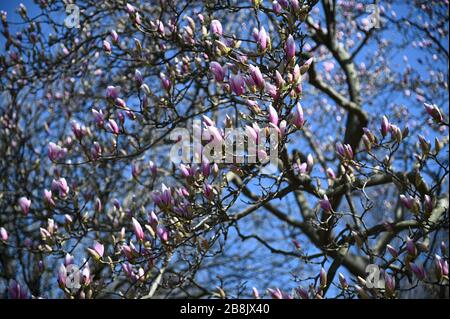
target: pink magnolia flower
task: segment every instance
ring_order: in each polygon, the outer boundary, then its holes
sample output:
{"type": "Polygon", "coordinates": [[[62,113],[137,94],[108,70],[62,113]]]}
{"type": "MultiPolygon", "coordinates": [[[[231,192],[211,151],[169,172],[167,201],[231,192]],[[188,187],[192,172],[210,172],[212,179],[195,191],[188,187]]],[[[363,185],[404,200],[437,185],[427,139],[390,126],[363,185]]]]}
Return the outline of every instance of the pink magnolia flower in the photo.
{"type": "Polygon", "coordinates": [[[381,133],[384,138],[390,130],[390,124],[386,116],[384,116],[382,117],[381,128],[381,133]]]}
{"type": "Polygon", "coordinates": [[[149,163],[150,172],[151,172],[153,176],[156,176],[157,174],[157,166],[154,162],[150,160],[149,163]]]}
{"type": "Polygon", "coordinates": [[[309,69],[311,65],[314,60],[314,58],[312,57],[308,59],[300,68],[300,74],[302,74],[302,75],[308,72],[309,69]]]}
{"type": "Polygon", "coordinates": [[[103,47],[104,51],[108,54],[111,54],[112,50],[111,44],[106,40],[103,40],[103,47]]]}
{"type": "Polygon", "coordinates": [[[47,204],[51,206],[55,206],[55,203],[52,197],[52,191],[50,190],[44,189],[44,200],[47,204]]]}
{"type": "Polygon", "coordinates": [[[389,252],[390,253],[392,257],[396,258],[398,257],[398,253],[397,248],[396,250],[393,246],[392,247],[389,243],[386,247],[389,252]]]}
{"type": "Polygon", "coordinates": [[[296,46],[295,41],[292,35],[289,35],[285,45],[285,53],[288,61],[292,59],[295,56],[296,52],[296,46]]]}
{"type": "Polygon", "coordinates": [[[139,222],[133,217],[132,218],[133,229],[135,234],[135,235],[138,240],[139,241],[143,241],[145,237],[144,231],[143,230],[139,222]]]}
{"type": "Polygon", "coordinates": [[[320,206],[324,211],[328,212],[332,211],[332,207],[330,202],[327,196],[328,195],[324,195],[322,200],[320,200],[320,206]]]}
{"type": "Polygon", "coordinates": [[[63,148],[56,144],[52,142],[51,141],[48,145],[48,156],[51,161],[57,161],[57,160],[62,158],[65,157],[67,150],[68,149],[63,148]]]}
{"type": "Polygon", "coordinates": [[[252,79],[255,84],[259,89],[263,89],[264,87],[265,82],[262,74],[259,68],[259,67],[251,65],[249,67],[250,71],[250,75],[252,79]]]}
{"type": "Polygon", "coordinates": [[[108,86],[106,90],[106,98],[114,100],[118,98],[119,96],[120,88],[118,87],[112,86],[108,86]]]}
{"type": "Polygon", "coordinates": [[[216,20],[212,20],[210,25],[210,29],[211,33],[221,36],[223,32],[222,26],[220,22],[221,21],[216,20]]]}
{"type": "Polygon", "coordinates": [[[94,116],[94,120],[98,127],[103,127],[104,123],[104,115],[102,110],[99,110],[93,109],[91,110],[94,116]]]}
{"type": "Polygon", "coordinates": [[[277,14],[280,14],[282,10],[282,8],[279,2],[280,1],[273,1],[272,6],[273,11],[277,14]]]}
{"type": "Polygon", "coordinates": [[[89,248],[87,249],[90,254],[94,257],[94,259],[98,260],[103,257],[104,251],[104,245],[96,241],[94,241],[94,244],[92,248],[89,248]]]}
{"type": "Polygon", "coordinates": [[[0,240],[5,241],[9,240],[8,239],[8,234],[5,228],[4,227],[0,227],[0,240]]]}
{"type": "Polygon", "coordinates": [[[164,227],[162,226],[157,229],[157,234],[161,241],[166,242],[169,240],[169,233],[167,229],[164,227]]]}
{"type": "Polygon", "coordinates": [[[293,107],[292,114],[293,123],[298,129],[302,128],[305,122],[303,110],[299,101],[294,108],[293,107]]]}
{"type": "Polygon", "coordinates": [[[232,75],[230,78],[230,86],[232,91],[237,95],[242,95],[245,91],[245,82],[243,77],[239,74],[237,75],[232,75]]]}
{"type": "Polygon", "coordinates": [[[269,107],[268,114],[269,112],[268,118],[269,122],[274,124],[276,126],[278,125],[279,119],[277,112],[273,106],[271,104],[269,107]]]}
{"type": "Polygon", "coordinates": [[[108,122],[108,127],[112,133],[116,134],[117,135],[118,135],[120,131],[119,132],[119,128],[117,124],[113,119],[109,119],[108,122]]]}
{"type": "Polygon", "coordinates": [[[417,265],[414,263],[409,263],[409,265],[412,271],[421,282],[426,277],[426,273],[424,268],[423,265],[417,265]]]}
{"type": "Polygon", "coordinates": [[[52,181],[52,185],[51,188],[53,192],[56,192],[60,195],[59,196],[63,198],[67,196],[69,192],[69,187],[65,178],[60,178],[52,181]]]}
{"type": "Polygon", "coordinates": [[[265,30],[263,26],[262,26],[260,30],[258,31],[256,39],[259,49],[263,52],[265,51],[267,47],[270,42],[270,39],[265,30]]]}
{"type": "Polygon", "coordinates": [[[126,5],[126,9],[129,14],[134,14],[136,12],[136,8],[132,5],[128,3],[126,5]]]}
{"type": "Polygon", "coordinates": [[[443,117],[441,112],[437,105],[434,104],[424,103],[424,106],[427,113],[432,117],[435,122],[439,123],[443,121],[443,117]]]}
{"type": "Polygon", "coordinates": [[[29,211],[31,204],[31,200],[24,196],[19,199],[19,205],[22,210],[22,211],[26,216],[29,212],[29,211]]]}
{"type": "Polygon", "coordinates": [[[224,80],[225,76],[225,69],[217,62],[214,61],[210,63],[210,69],[214,76],[216,81],[218,82],[222,82],[224,80]]]}
{"type": "Polygon", "coordinates": [[[113,43],[117,43],[119,40],[119,36],[115,30],[111,30],[110,33],[113,43]]]}

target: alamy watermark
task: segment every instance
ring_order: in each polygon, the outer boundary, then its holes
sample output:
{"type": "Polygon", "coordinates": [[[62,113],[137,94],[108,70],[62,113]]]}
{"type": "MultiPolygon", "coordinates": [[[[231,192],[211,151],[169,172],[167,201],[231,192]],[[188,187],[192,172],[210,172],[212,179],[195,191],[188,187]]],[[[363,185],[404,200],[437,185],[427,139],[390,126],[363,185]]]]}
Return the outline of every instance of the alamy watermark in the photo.
{"type": "Polygon", "coordinates": [[[377,289],[384,289],[385,287],[385,282],[384,277],[377,264],[368,264],[365,270],[367,274],[366,281],[366,287],[370,289],[374,288],[377,289]]]}
{"type": "Polygon", "coordinates": [[[80,28],[80,10],[78,6],[74,4],[68,4],[65,9],[65,10],[68,15],[65,19],[64,23],[67,28],[80,28]]]}

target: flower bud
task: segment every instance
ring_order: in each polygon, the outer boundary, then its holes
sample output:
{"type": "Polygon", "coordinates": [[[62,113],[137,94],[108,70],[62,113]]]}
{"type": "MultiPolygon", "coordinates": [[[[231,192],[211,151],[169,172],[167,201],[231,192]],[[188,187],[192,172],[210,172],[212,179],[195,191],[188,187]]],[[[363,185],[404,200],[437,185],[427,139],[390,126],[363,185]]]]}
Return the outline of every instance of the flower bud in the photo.
{"type": "Polygon", "coordinates": [[[223,32],[222,26],[220,22],[221,21],[216,20],[212,20],[210,26],[210,32],[216,35],[221,36],[223,32]]]}
{"type": "Polygon", "coordinates": [[[214,61],[210,63],[210,69],[214,76],[216,81],[218,82],[222,82],[224,80],[225,76],[225,69],[217,62],[214,61]]]}
{"type": "Polygon", "coordinates": [[[381,133],[383,137],[385,137],[389,131],[390,127],[389,121],[388,120],[386,116],[384,116],[382,117],[381,128],[381,133]]]}
{"type": "Polygon", "coordinates": [[[289,35],[284,48],[287,60],[289,61],[290,60],[295,56],[296,52],[296,46],[294,38],[293,39],[292,35],[289,35]]]}
{"type": "Polygon", "coordinates": [[[142,242],[143,241],[145,237],[144,232],[139,222],[133,217],[132,216],[132,220],[133,228],[134,232],[137,239],[137,240],[142,242]]]}
{"type": "Polygon", "coordinates": [[[19,205],[21,209],[24,214],[24,215],[28,215],[31,204],[31,200],[24,196],[19,199],[19,205]]]}
{"type": "Polygon", "coordinates": [[[5,228],[4,227],[0,227],[0,240],[1,240],[6,242],[8,239],[8,234],[5,228]]]}

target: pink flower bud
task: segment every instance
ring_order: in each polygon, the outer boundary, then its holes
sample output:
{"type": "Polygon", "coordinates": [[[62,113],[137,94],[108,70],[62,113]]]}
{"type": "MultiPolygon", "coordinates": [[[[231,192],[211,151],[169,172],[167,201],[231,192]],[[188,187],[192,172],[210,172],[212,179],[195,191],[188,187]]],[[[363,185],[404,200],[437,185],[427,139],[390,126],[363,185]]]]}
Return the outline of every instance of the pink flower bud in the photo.
{"type": "Polygon", "coordinates": [[[300,68],[300,72],[303,76],[303,74],[307,73],[311,65],[314,60],[313,57],[309,58],[300,68]]]}
{"type": "Polygon", "coordinates": [[[283,299],[283,294],[279,288],[276,288],[275,290],[268,288],[267,290],[273,299],[283,299]]]}
{"type": "Polygon", "coordinates": [[[143,78],[142,73],[138,70],[136,68],[135,72],[134,79],[136,83],[136,86],[139,87],[143,84],[143,78]]]}
{"type": "Polygon", "coordinates": [[[304,123],[305,123],[303,110],[300,103],[298,102],[295,107],[294,107],[292,112],[293,124],[299,129],[303,127],[304,123]]]}
{"type": "Polygon", "coordinates": [[[169,91],[171,87],[171,83],[169,78],[168,78],[162,73],[161,72],[160,77],[163,88],[167,91],[169,91]]]}
{"type": "Polygon", "coordinates": [[[342,273],[339,273],[338,277],[339,279],[340,284],[343,289],[347,289],[348,288],[348,284],[345,277],[342,273]]]}
{"type": "Polygon", "coordinates": [[[216,20],[212,20],[210,26],[210,32],[219,36],[221,36],[223,31],[222,26],[220,22],[221,21],[216,20]]]}
{"type": "Polygon", "coordinates": [[[150,159],[149,164],[150,171],[154,177],[155,176],[157,175],[157,168],[156,164],[152,161],[150,159]]]}
{"type": "Polygon", "coordinates": [[[77,139],[81,139],[85,134],[86,132],[86,128],[76,121],[74,119],[71,123],[72,131],[77,139]]]}
{"type": "Polygon", "coordinates": [[[245,82],[243,77],[239,74],[235,75],[232,75],[230,78],[230,86],[232,91],[237,95],[242,95],[245,91],[245,82]]]}
{"type": "Polygon", "coordinates": [[[97,197],[95,200],[94,207],[95,211],[99,213],[100,212],[102,211],[102,204],[100,198],[97,197]]]}
{"type": "Polygon", "coordinates": [[[218,82],[222,82],[224,80],[225,76],[225,69],[217,62],[214,61],[210,63],[210,69],[214,76],[216,81],[218,82]]]}
{"type": "Polygon", "coordinates": [[[51,190],[56,193],[58,193],[59,197],[63,198],[67,196],[69,192],[69,187],[65,178],[60,178],[56,180],[53,180],[52,183],[51,190]]]}
{"type": "Polygon", "coordinates": [[[119,128],[117,124],[113,119],[109,119],[108,122],[108,127],[111,132],[117,135],[118,135],[120,131],[119,132],[119,128]]]}
{"type": "Polygon", "coordinates": [[[119,87],[109,86],[108,86],[106,90],[106,98],[109,99],[115,100],[116,99],[119,97],[119,91],[120,91],[119,87]]]}
{"type": "Polygon", "coordinates": [[[390,130],[390,124],[386,116],[384,116],[382,117],[381,128],[381,133],[384,138],[390,130]]]}
{"type": "Polygon", "coordinates": [[[22,211],[25,215],[28,215],[29,210],[31,205],[31,200],[26,197],[21,197],[19,200],[19,205],[22,211]]]}
{"type": "Polygon", "coordinates": [[[138,240],[139,241],[143,241],[145,237],[144,232],[139,222],[133,217],[132,218],[133,229],[135,234],[135,235],[138,240]]]}
{"type": "Polygon", "coordinates": [[[9,240],[8,239],[8,234],[5,228],[4,227],[0,227],[0,240],[5,241],[9,240]]]}
{"type": "Polygon", "coordinates": [[[100,156],[102,152],[102,150],[100,144],[98,142],[94,142],[91,149],[91,153],[93,160],[97,160],[100,156]]]}
{"type": "Polygon", "coordinates": [[[432,117],[434,121],[438,123],[443,122],[443,117],[441,112],[437,106],[438,105],[433,104],[433,105],[426,103],[424,103],[425,109],[428,114],[432,117]]]}
{"type": "Polygon", "coordinates": [[[136,8],[132,5],[128,3],[126,5],[126,9],[129,14],[134,14],[136,12],[136,8]]]}
{"type": "Polygon", "coordinates": [[[415,245],[413,240],[411,238],[407,237],[406,245],[406,249],[409,255],[415,257],[417,254],[417,249],[415,245]]]}
{"type": "Polygon", "coordinates": [[[330,202],[326,194],[323,198],[324,199],[320,200],[320,206],[325,212],[329,212],[332,211],[332,207],[330,202]]]}
{"type": "Polygon", "coordinates": [[[421,282],[424,278],[425,280],[426,274],[423,265],[417,265],[413,263],[409,263],[409,265],[412,271],[421,282]]]}
{"type": "Polygon", "coordinates": [[[432,212],[433,208],[433,204],[432,200],[430,196],[426,194],[424,197],[424,209],[425,213],[430,214],[432,212]]]}
{"type": "Polygon", "coordinates": [[[104,115],[102,110],[91,109],[94,116],[94,120],[98,127],[103,127],[104,123],[104,115]]]}
{"type": "Polygon", "coordinates": [[[274,124],[276,126],[278,125],[279,119],[277,112],[273,106],[271,105],[270,104],[268,112],[269,114],[268,118],[269,122],[274,124]]]}
{"type": "Polygon", "coordinates": [[[278,99],[279,95],[279,92],[276,86],[270,83],[266,82],[265,85],[265,89],[268,94],[274,99],[278,99]]]}
{"type": "Polygon", "coordinates": [[[333,180],[336,179],[336,175],[332,168],[327,168],[326,173],[328,177],[329,178],[333,180]]]}
{"type": "Polygon", "coordinates": [[[387,249],[392,256],[392,257],[397,258],[398,256],[398,252],[394,247],[389,244],[385,247],[387,247],[387,249]]]}
{"type": "Polygon", "coordinates": [[[103,43],[103,49],[107,54],[111,54],[112,52],[112,48],[110,43],[106,40],[104,40],[103,43]]]}
{"type": "Polygon", "coordinates": [[[285,82],[282,76],[279,72],[280,71],[276,70],[275,75],[275,81],[278,88],[281,88],[285,83],[285,82]]]}
{"type": "Polygon", "coordinates": [[[92,248],[89,248],[87,249],[90,254],[97,260],[98,260],[103,257],[104,251],[104,246],[100,243],[96,241],[94,241],[94,244],[92,248]]]}
{"type": "Polygon", "coordinates": [[[264,88],[264,86],[265,82],[262,74],[260,71],[259,67],[251,65],[250,64],[249,70],[250,68],[250,73],[251,77],[255,84],[260,90],[264,88]]]}
{"type": "Polygon", "coordinates": [[[157,229],[157,234],[161,241],[166,242],[169,240],[169,233],[167,229],[164,227],[162,226],[157,229]]]}
{"type": "Polygon", "coordinates": [[[115,30],[111,30],[110,33],[113,43],[117,43],[119,40],[119,36],[115,30]]]}
{"type": "Polygon", "coordinates": [[[253,295],[255,299],[259,299],[260,298],[259,291],[258,292],[257,288],[253,287],[252,290],[253,295]]]}
{"type": "Polygon", "coordinates": [[[298,296],[303,299],[309,299],[309,295],[307,290],[301,287],[297,287],[295,290],[298,296]]]}
{"type": "Polygon", "coordinates": [[[273,1],[272,6],[272,8],[275,13],[276,15],[277,13],[277,15],[281,13],[282,9],[282,8],[278,1],[273,1]]]}
{"type": "Polygon", "coordinates": [[[288,61],[292,59],[295,56],[296,52],[296,46],[294,38],[293,39],[292,35],[289,35],[284,48],[286,56],[288,61]]]}
{"type": "Polygon", "coordinates": [[[262,26],[257,35],[257,43],[260,50],[260,51],[264,52],[266,50],[268,43],[270,40],[270,39],[267,35],[267,34],[265,30],[262,26]]]}
{"type": "Polygon", "coordinates": [[[51,206],[55,206],[55,203],[52,197],[52,191],[50,190],[44,189],[44,202],[49,205],[51,206]]]}
{"type": "Polygon", "coordinates": [[[158,218],[154,211],[151,211],[149,215],[149,222],[151,226],[155,231],[156,229],[156,228],[159,222],[158,218]]]}
{"type": "Polygon", "coordinates": [[[52,142],[51,141],[48,145],[48,156],[51,161],[55,161],[65,157],[67,150],[66,148],[63,148],[56,144],[52,142]]]}

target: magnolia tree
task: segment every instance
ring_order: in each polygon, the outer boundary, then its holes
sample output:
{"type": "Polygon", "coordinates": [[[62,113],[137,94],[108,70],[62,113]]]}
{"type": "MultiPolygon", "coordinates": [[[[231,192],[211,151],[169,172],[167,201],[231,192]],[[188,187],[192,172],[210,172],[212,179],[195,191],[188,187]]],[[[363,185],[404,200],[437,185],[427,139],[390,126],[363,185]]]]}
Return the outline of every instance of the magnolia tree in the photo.
{"type": "Polygon", "coordinates": [[[448,71],[448,1],[394,1],[312,0],[217,0],[85,1],[36,0],[1,13],[0,98],[0,294],[7,298],[373,298],[448,297],[448,71]]]}

